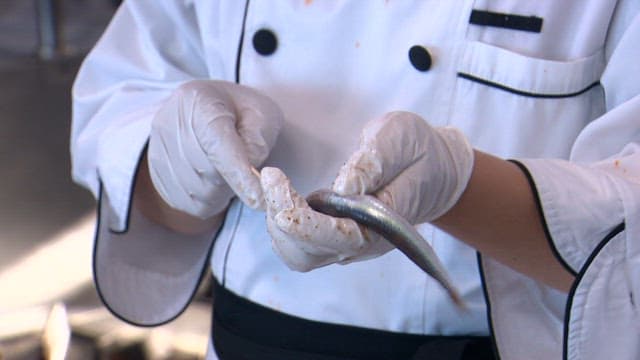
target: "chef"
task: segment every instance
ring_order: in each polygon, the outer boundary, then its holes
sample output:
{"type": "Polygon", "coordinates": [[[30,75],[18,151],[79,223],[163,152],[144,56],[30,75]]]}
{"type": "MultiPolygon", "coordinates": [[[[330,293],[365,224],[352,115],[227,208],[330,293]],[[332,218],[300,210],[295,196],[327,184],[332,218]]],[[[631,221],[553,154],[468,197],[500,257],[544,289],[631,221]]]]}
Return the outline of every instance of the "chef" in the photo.
{"type": "MultiPolygon", "coordinates": [[[[101,38],[84,62],[74,85],[71,145],[74,180],[91,190],[99,201],[99,221],[94,248],[94,272],[97,289],[105,305],[117,316],[135,325],[152,326],[172,320],[187,307],[208,265],[216,278],[210,358],[235,359],[409,359],[413,358],[480,359],[484,358],[523,359],[584,358],[605,349],[591,339],[607,341],[596,315],[583,312],[593,304],[606,304],[607,286],[632,295],[633,258],[612,268],[607,254],[621,258],[628,236],[632,204],[606,209],[607,221],[597,214],[578,216],[573,209],[587,209],[605,182],[595,181],[589,191],[570,196],[561,185],[584,172],[565,164],[602,162],[619,174],[634,174],[637,163],[617,154],[630,149],[637,135],[636,94],[640,91],[635,46],[640,30],[636,16],[639,7],[632,1],[337,1],[267,1],[125,0],[101,38]],[[303,196],[316,189],[331,187],[344,162],[359,149],[358,136],[373,119],[387,119],[398,111],[418,115],[447,144],[454,144],[455,163],[464,173],[423,221],[436,222],[461,202],[479,152],[501,158],[545,159],[519,162],[541,200],[540,222],[549,239],[542,255],[555,279],[479,254],[476,250],[426,222],[415,224],[449,271],[468,308],[462,312],[435,282],[382,239],[366,235],[354,223],[344,222],[362,251],[335,251],[302,245],[275,221],[278,212],[303,206],[302,202],[274,208],[264,200],[281,191],[294,190],[303,196]],[[278,168],[283,180],[271,182],[254,169],[278,168]],[[604,269],[618,280],[611,286],[600,270],[604,269]],[[571,159],[556,170],[551,159],[571,159]]],[[[615,324],[633,324],[633,295],[618,299],[615,324]]],[[[429,207],[417,193],[405,196],[407,208],[429,207]]],[[[613,350],[634,359],[624,348],[632,340],[621,336],[613,350]]]]}

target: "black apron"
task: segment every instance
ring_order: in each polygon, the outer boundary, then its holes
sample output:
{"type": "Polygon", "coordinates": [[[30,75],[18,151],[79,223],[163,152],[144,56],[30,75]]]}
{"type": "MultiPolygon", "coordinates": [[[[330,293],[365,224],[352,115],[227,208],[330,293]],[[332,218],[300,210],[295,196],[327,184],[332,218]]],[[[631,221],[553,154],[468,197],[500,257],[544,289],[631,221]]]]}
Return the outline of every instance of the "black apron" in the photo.
{"type": "Polygon", "coordinates": [[[362,328],[353,326],[339,325],[307,320],[282,313],[249,301],[234,294],[216,282],[214,287],[214,307],[212,325],[212,341],[218,357],[223,360],[376,360],[495,360],[491,337],[483,336],[436,336],[408,334],[362,328]]]}

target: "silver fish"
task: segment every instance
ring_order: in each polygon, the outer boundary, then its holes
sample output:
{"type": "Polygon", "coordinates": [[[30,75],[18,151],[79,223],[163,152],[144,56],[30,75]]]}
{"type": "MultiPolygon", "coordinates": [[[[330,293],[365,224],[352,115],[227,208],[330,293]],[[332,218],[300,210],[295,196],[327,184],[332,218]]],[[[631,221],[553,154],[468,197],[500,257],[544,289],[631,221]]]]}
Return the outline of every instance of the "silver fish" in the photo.
{"type": "Polygon", "coordinates": [[[354,195],[342,196],[330,190],[322,189],[313,192],[307,196],[306,200],[311,208],[321,213],[336,217],[350,218],[359,224],[368,228],[382,236],[397,248],[419,267],[441,284],[455,304],[461,308],[465,308],[464,303],[458,292],[452,284],[443,266],[432,248],[409,222],[375,197],[368,195],[354,195]]]}

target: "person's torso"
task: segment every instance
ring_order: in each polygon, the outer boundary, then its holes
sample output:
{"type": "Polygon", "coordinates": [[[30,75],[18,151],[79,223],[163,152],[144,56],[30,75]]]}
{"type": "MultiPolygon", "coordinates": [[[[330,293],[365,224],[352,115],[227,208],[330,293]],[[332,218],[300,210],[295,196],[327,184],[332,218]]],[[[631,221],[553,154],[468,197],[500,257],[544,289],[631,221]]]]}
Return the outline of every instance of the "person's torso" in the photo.
{"type": "MultiPolygon", "coordinates": [[[[603,45],[616,1],[430,1],[256,1],[231,1],[214,6],[206,1],[196,3],[205,51],[226,51],[225,63],[209,63],[212,77],[221,77],[260,89],[276,101],[285,112],[286,124],[266,165],[280,167],[291,179],[294,187],[304,195],[316,189],[329,187],[340,166],[357,146],[359,132],[367,121],[393,110],[415,111],[435,126],[454,126],[462,129],[476,148],[504,157],[568,157],[574,140],[583,127],[604,111],[604,97],[598,81],[604,67],[603,45]],[[234,26],[237,38],[220,38],[222,26],[234,26]]],[[[212,261],[213,274],[231,291],[270,308],[309,319],[404,332],[435,334],[479,334],[487,332],[486,311],[475,251],[427,225],[420,225],[421,232],[439,255],[469,306],[469,312],[459,312],[439,286],[396,250],[375,260],[341,266],[333,265],[307,273],[290,272],[272,251],[263,214],[234,203],[215,245],[212,261]]]]}

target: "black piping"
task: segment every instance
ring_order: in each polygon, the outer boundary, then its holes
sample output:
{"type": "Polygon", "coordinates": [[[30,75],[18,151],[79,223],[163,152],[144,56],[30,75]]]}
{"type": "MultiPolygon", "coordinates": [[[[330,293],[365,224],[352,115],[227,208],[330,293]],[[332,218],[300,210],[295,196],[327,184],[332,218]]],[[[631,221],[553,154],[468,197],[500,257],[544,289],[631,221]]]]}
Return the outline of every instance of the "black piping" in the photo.
{"type": "Polygon", "coordinates": [[[594,82],[583,89],[572,93],[558,94],[548,94],[534,93],[520,90],[513,88],[497,83],[468,74],[459,72],[457,75],[458,77],[482,84],[502,90],[515,94],[523,96],[536,98],[555,99],[573,97],[580,95],[601,84],[599,81],[594,82]]]}
{"type": "Polygon", "coordinates": [[[482,264],[482,256],[480,252],[477,252],[477,259],[480,277],[481,277],[481,282],[485,299],[487,317],[490,335],[492,342],[493,350],[496,360],[500,360],[500,355],[496,340],[495,334],[494,330],[493,319],[491,315],[491,304],[485,277],[484,270],[482,264]]]}
{"type": "Polygon", "coordinates": [[[525,176],[528,182],[535,200],[536,206],[545,235],[550,248],[551,248],[553,254],[566,270],[575,277],[577,274],[575,270],[568,264],[560,254],[553,241],[545,218],[541,202],[535,182],[532,176],[526,167],[521,163],[515,160],[508,160],[518,166],[522,172],[525,176]]]}
{"type": "MultiPolygon", "coordinates": [[[[230,242],[226,248],[223,261],[223,267],[222,280],[221,282],[222,286],[226,286],[226,273],[228,260],[233,242],[234,241],[230,241],[230,242]]],[[[233,232],[231,235],[231,239],[234,239],[236,234],[235,233],[237,229],[237,222],[239,218],[241,218],[244,207],[243,205],[238,205],[240,206],[239,213],[237,217],[235,217],[235,222],[236,222],[233,226],[233,232]]],[[[221,230],[224,226],[229,216],[225,216],[225,223],[221,226],[221,230]]],[[[229,207],[227,207],[227,215],[228,211],[229,207]]]]}
{"type": "Polygon", "coordinates": [[[606,236],[602,240],[590,255],[578,273],[568,295],[568,299],[566,304],[565,313],[563,335],[563,360],[566,360],[568,356],[568,346],[569,326],[571,310],[575,294],[580,283],[586,272],[592,263],[602,250],[608,243],[625,229],[625,223],[623,222],[618,225],[606,236]]]}
{"type": "Polygon", "coordinates": [[[243,48],[243,44],[245,35],[246,22],[247,18],[249,4],[249,0],[247,0],[245,4],[245,9],[243,17],[242,28],[239,40],[236,62],[235,75],[235,81],[238,85],[240,82],[240,73],[241,57],[243,48]]]}
{"type": "MultiPolygon", "coordinates": [[[[245,4],[245,9],[244,13],[243,18],[242,28],[239,40],[238,51],[236,60],[235,81],[238,84],[240,84],[240,76],[241,58],[243,49],[243,45],[245,34],[246,22],[248,14],[248,10],[250,1],[247,0],[245,4]]],[[[223,261],[223,272],[221,281],[223,286],[226,284],[226,272],[228,260],[232,243],[227,246],[225,253],[223,261]]],[[[242,210],[242,204],[241,207],[242,210]]]]}
{"type": "MultiPolygon", "coordinates": [[[[129,196],[130,194],[129,205],[126,214],[125,227],[121,230],[114,230],[110,228],[108,229],[110,233],[117,234],[124,234],[128,232],[129,226],[132,201],[132,199],[137,182],[137,170],[133,177],[130,187],[129,196]]],[[[142,151],[140,154],[135,168],[139,169],[143,159],[147,152],[149,140],[147,139],[142,151]]],[[[98,206],[100,206],[102,199],[102,183],[100,180],[100,186],[98,202],[98,206]]],[[[101,178],[98,173],[98,178],[101,178]]]]}

